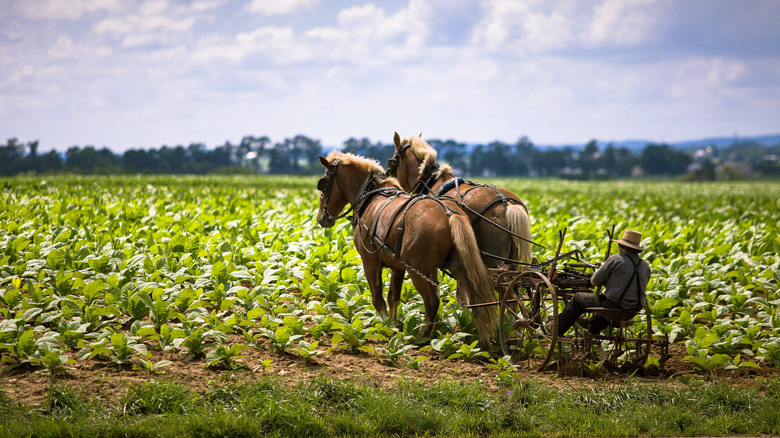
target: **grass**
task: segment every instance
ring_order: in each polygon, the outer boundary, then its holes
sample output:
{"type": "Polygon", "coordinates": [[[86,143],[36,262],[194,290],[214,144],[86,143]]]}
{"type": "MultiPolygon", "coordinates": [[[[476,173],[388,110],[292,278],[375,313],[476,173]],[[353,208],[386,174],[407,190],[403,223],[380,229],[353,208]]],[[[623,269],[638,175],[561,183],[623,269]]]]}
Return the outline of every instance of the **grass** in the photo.
{"type": "Polygon", "coordinates": [[[696,382],[648,385],[638,385],[628,381],[612,388],[553,388],[533,379],[516,379],[497,393],[489,394],[483,386],[444,380],[429,386],[407,381],[386,390],[352,381],[343,382],[322,377],[290,387],[271,377],[249,384],[230,383],[195,392],[174,383],[160,382],[129,386],[117,405],[107,405],[104,400],[88,399],[59,383],[52,386],[44,403],[36,408],[17,406],[0,390],[0,436],[59,437],[127,436],[150,437],[223,437],[262,436],[307,437],[333,436],[348,437],[390,436],[395,437],[432,436],[454,437],[553,436],[667,436],[780,435],[780,378],[764,380],[759,389],[696,382]]]}

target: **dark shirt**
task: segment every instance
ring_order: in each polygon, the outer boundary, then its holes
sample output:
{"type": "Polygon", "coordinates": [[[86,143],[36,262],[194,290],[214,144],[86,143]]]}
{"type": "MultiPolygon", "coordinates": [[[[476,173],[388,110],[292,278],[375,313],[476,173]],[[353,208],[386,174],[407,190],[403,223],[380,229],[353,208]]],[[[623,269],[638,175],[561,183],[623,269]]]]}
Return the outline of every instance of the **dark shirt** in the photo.
{"type": "Polygon", "coordinates": [[[592,276],[593,284],[606,286],[605,297],[625,309],[637,309],[640,299],[643,307],[646,303],[645,294],[651,273],[649,265],[645,260],[641,260],[636,253],[624,252],[626,253],[612,255],[592,276]],[[634,270],[634,263],[640,260],[638,267],[638,285],[635,277],[632,281],[634,270]],[[620,297],[629,281],[628,287],[622,299],[620,297]]]}

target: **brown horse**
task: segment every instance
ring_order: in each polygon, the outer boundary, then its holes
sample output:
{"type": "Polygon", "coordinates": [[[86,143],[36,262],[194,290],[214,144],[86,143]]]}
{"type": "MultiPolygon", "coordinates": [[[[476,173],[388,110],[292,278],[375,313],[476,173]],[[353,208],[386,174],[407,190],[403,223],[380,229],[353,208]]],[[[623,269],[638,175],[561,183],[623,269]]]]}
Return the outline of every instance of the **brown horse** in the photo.
{"type": "MultiPolygon", "coordinates": [[[[454,202],[442,201],[426,196],[413,197],[403,192],[395,179],[383,177],[384,170],[376,161],[351,154],[334,151],[319,160],[327,170],[317,186],[321,193],[317,221],[322,227],[329,228],[340,218],[352,212],[355,245],[361,257],[366,277],[371,291],[373,305],[383,319],[388,317],[387,307],[383,297],[381,271],[384,266],[392,269],[388,297],[390,316],[396,321],[404,271],[408,271],[413,284],[423,298],[427,324],[420,329],[420,337],[430,337],[439,306],[438,287],[438,268],[445,269],[456,279],[459,288],[464,288],[471,303],[495,302],[491,278],[481,258],[472,229],[465,214],[454,202]],[[342,213],[348,203],[351,208],[342,213]]],[[[473,309],[474,320],[478,330],[481,348],[488,349],[497,313],[495,305],[473,309]]]]}
{"type": "Polygon", "coordinates": [[[414,194],[431,194],[435,196],[444,196],[457,200],[471,220],[479,247],[482,252],[486,265],[491,268],[497,268],[503,263],[515,265],[512,261],[527,263],[532,262],[530,220],[526,206],[515,194],[505,189],[488,185],[477,184],[454,177],[451,167],[447,165],[440,166],[436,164],[437,153],[420,135],[402,139],[395,132],[394,139],[396,151],[388,166],[388,173],[398,179],[403,189],[414,194]]]}

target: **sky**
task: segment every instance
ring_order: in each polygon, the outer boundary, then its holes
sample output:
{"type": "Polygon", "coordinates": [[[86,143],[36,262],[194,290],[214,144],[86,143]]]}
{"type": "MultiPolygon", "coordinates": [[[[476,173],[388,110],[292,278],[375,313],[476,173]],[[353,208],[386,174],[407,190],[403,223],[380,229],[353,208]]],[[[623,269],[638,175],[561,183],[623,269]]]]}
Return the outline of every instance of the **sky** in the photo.
{"type": "Polygon", "coordinates": [[[642,140],[672,142],[719,136],[780,134],[780,1],[774,0],[305,0],[1,0],[0,5],[0,140],[40,141],[39,152],[89,146],[106,147],[116,152],[202,143],[209,148],[240,141],[244,136],[267,136],[275,143],[301,134],[329,146],[342,146],[350,137],[391,144],[394,131],[405,137],[422,133],[424,138],[484,144],[497,140],[512,144],[524,136],[537,145],[583,144],[594,138],[600,141],[642,140]]]}

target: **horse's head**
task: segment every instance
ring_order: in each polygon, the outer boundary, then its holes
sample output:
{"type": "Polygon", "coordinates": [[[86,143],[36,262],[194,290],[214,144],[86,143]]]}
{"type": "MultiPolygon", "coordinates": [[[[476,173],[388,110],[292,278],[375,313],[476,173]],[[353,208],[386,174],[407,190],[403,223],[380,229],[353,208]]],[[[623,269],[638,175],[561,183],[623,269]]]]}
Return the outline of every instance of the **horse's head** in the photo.
{"type": "Polygon", "coordinates": [[[420,178],[425,172],[427,167],[435,165],[438,152],[422,139],[422,135],[405,138],[402,139],[397,132],[394,135],[395,150],[394,156],[388,160],[388,175],[396,177],[404,190],[409,191],[416,185],[420,178]]]}
{"type": "Polygon", "coordinates": [[[335,225],[336,220],[342,217],[340,214],[348,202],[347,195],[339,181],[339,177],[337,173],[340,163],[338,159],[329,160],[321,156],[319,158],[326,170],[324,176],[317,182],[317,188],[321,193],[319,201],[319,208],[317,216],[317,221],[323,228],[329,228],[335,225]]]}

